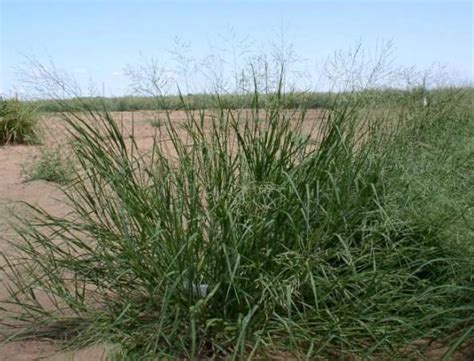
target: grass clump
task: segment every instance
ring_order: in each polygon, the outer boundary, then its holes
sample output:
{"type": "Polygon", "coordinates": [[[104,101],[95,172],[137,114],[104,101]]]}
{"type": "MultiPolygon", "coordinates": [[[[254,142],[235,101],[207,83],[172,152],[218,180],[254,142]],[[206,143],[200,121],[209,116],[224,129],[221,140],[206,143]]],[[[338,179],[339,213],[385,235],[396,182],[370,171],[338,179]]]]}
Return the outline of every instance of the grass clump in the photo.
{"type": "Polygon", "coordinates": [[[151,126],[155,128],[159,128],[163,126],[163,121],[159,119],[151,119],[149,122],[151,126]]]}
{"type": "Polygon", "coordinates": [[[72,180],[74,172],[70,156],[63,154],[64,150],[59,147],[53,148],[45,148],[41,149],[40,154],[30,161],[24,164],[22,170],[26,181],[45,180],[43,181],[54,182],[60,184],[67,184],[72,180]]]}
{"type": "MultiPolygon", "coordinates": [[[[73,334],[78,345],[103,341],[121,344],[128,358],[164,357],[205,358],[260,358],[281,352],[299,359],[392,356],[418,340],[450,341],[449,336],[468,338],[472,325],[472,259],[467,247],[452,250],[430,225],[408,216],[403,209],[414,193],[400,188],[401,174],[411,161],[403,133],[392,120],[360,118],[359,101],[336,103],[318,119],[307,119],[305,109],[287,111],[284,94],[275,93],[265,109],[259,108],[259,93],[255,94],[250,111],[236,112],[222,105],[217,111],[187,111],[184,127],[179,132],[169,117],[149,154],[143,155],[134,140],[127,141],[108,111],[66,114],[80,171],[76,182],[65,192],[74,213],[58,218],[33,206],[36,216],[17,228],[22,241],[13,245],[21,254],[18,259],[6,258],[13,303],[30,329],[49,337],[73,334]],[[52,308],[46,307],[38,295],[46,295],[52,308]]],[[[420,126],[444,109],[426,111],[416,108],[419,133],[410,133],[419,141],[435,128],[420,126]]],[[[422,213],[427,205],[420,202],[417,210],[422,213]]]]}
{"type": "Polygon", "coordinates": [[[17,143],[30,144],[39,142],[39,134],[37,122],[37,116],[35,110],[31,107],[15,99],[9,100],[0,100],[0,144],[17,143]]]}
{"type": "MultiPolygon", "coordinates": [[[[474,120],[474,115],[471,108],[474,97],[474,91],[460,93],[457,89],[450,92],[446,91],[441,99],[433,99],[435,103],[429,106],[427,119],[416,129],[406,129],[404,139],[404,151],[398,155],[404,159],[403,168],[399,167],[393,177],[396,187],[406,190],[408,201],[403,209],[393,207],[404,214],[403,217],[416,219],[418,224],[424,224],[426,228],[432,228],[445,242],[446,247],[463,250],[469,245],[474,250],[474,180],[474,120]],[[446,108],[444,102],[454,102],[457,107],[449,107],[449,112],[441,111],[439,107],[446,108]]],[[[397,198],[396,203],[401,204],[400,194],[394,193],[397,198]]]]}

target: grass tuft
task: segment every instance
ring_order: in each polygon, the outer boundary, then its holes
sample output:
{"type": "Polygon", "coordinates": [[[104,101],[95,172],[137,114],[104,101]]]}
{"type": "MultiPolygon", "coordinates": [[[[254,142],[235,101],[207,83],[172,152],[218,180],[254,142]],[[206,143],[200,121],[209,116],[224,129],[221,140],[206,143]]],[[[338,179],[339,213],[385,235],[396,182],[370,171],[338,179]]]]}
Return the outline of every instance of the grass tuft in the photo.
{"type": "Polygon", "coordinates": [[[64,148],[58,147],[53,148],[45,148],[41,149],[40,154],[24,164],[22,168],[22,172],[26,180],[26,181],[45,180],[43,181],[54,182],[60,184],[68,184],[72,179],[74,174],[74,170],[71,163],[71,159],[68,155],[64,153],[64,148]]]}
{"type": "Polygon", "coordinates": [[[32,107],[21,102],[18,100],[12,99],[10,100],[0,100],[0,145],[12,143],[35,144],[39,143],[39,133],[37,123],[37,117],[36,113],[32,107]]]}
{"type": "Polygon", "coordinates": [[[163,121],[159,119],[153,119],[149,121],[149,122],[152,127],[159,128],[163,126],[163,121]]]}

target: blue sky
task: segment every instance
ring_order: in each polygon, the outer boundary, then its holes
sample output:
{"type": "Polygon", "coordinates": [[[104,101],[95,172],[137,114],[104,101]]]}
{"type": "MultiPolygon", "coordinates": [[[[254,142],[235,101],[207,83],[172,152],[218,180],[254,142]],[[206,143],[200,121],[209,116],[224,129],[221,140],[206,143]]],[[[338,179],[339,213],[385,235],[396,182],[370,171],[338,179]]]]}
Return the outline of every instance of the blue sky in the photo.
{"type": "Polygon", "coordinates": [[[155,58],[168,69],[174,69],[176,59],[170,51],[176,48],[176,39],[187,44],[185,54],[195,59],[202,59],[224,49],[228,50],[240,40],[245,39],[245,46],[256,50],[271,48],[268,44],[279,43],[283,33],[286,44],[292,44],[294,52],[305,61],[305,69],[316,79],[317,65],[337,50],[350,48],[361,42],[368,51],[389,40],[394,42],[393,64],[397,66],[415,66],[419,69],[425,69],[435,64],[446,66],[447,71],[463,79],[474,79],[473,60],[473,6],[471,1],[382,1],[273,1],[269,0],[245,1],[217,1],[191,0],[187,1],[105,0],[0,0],[0,93],[8,94],[25,91],[18,75],[19,67],[25,71],[25,56],[32,56],[41,62],[53,62],[59,68],[71,73],[82,86],[91,80],[105,89],[106,95],[122,95],[130,90],[130,80],[122,71],[127,65],[141,64],[145,58],[155,58]]]}

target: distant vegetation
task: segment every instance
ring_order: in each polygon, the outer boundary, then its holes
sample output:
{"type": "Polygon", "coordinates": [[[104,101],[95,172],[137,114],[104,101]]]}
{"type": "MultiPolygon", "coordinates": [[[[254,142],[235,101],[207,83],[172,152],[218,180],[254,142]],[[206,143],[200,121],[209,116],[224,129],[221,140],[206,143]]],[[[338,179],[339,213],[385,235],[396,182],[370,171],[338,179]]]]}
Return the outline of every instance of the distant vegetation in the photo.
{"type": "MultiPolygon", "coordinates": [[[[254,106],[255,98],[253,94],[238,95],[238,94],[217,96],[212,94],[198,94],[194,95],[153,97],[137,96],[111,97],[113,98],[101,97],[89,97],[59,100],[37,100],[30,103],[42,111],[49,112],[73,111],[81,108],[81,103],[85,102],[90,106],[96,108],[104,108],[110,111],[165,110],[183,110],[185,106],[188,110],[224,108],[233,109],[250,108],[254,106]]],[[[327,93],[292,93],[285,96],[285,107],[292,108],[304,107],[307,108],[320,108],[326,106],[329,102],[331,98],[331,94],[327,93]]],[[[271,97],[262,94],[259,99],[260,106],[265,107],[271,97]]]]}
{"type": "MultiPolygon", "coordinates": [[[[235,109],[252,108],[256,106],[255,102],[258,101],[258,106],[263,108],[271,106],[275,94],[259,94],[257,99],[254,94],[250,94],[231,94],[223,95],[207,94],[162,96],[158,97],[148,96],[98,97],[87,97],[68,99],[61,99],[39,100],[24,102],[33,106],[40,111],[49,112],[62,112],[75,111],[83,109],[84,104],[95,109],[105,109],[109,111],[171,110],[186,110],[213,109],[235,109]]],[[[378,90],[367,90],[355,92],[340,93],[324,92],[292,92],[284,94],[279,99],[279,106],[289,109],[305,108],[303,109],[328,108],[333,106],[337,97],[339,103],[345,98],[353,100],[356,95],[360,104],[401,104],[414,97],[422,101],[422,95],[426,93],[431,97],[438,97],[450,89],[442,88],[427,91],[420,88],[407,90],[396,89],[378,90]]],[[[473,89],[465,88],[454,88],[450,91],[470,93],[473,89]]]]}

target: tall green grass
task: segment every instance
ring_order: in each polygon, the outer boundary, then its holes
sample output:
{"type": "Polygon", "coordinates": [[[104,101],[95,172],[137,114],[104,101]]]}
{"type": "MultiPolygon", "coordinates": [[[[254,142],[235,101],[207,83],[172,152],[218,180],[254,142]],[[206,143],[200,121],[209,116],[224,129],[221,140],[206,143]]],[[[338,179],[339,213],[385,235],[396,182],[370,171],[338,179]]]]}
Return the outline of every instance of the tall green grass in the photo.
{"type": "MultiPolygon", "coordinates": [[[[85,111],[65,114],[79,168],[75,182],[64,191],[74,212],[60,219],[37,207],[31,207],[34,217],[16,225],[21,242],[11,242],[19,253],[18,257],[5,257],[12,308],[33,334],[61,338],[71,334],[77,346],[107,340],[122,345],[125,359],[163,356],[187,358],[263,358],[280,354],[301,359],[357,357],[391,357],[403,355],[415,341],[437,340],[447,344],[471,338],[473,306],[472,254],[464,243],[453,249],[437,232],[443,223],[437,218],[412,217],[412,211],[424,212],[431,207],[428,201],[412,205],[416,190],[411,189],[413,157],[424,143],[436,147],[438,136],[432,136],[442,121],[448,129],[455,120],[443,117],[460,104],[459,96],[423,107],[419,99],[405,99],[394,117],[366,116],[360,97],[341,96],[319,119],[307,119],[305,108],[288,111],[285,94],[276,92],[262,109],[259,93],[254,94],[249,112],[236,112],[218,99],[216,109],[193,111],[183,96],[180,101],[187,117],[183,128],[178,129],[169,116],[156,133],[153,151],[143,155],[134,139],[125,138],[108,110],[99,110],[84,101],[81,106],[85,111]]],[[[472,113],[465,121],[472,126],[472,113]]]]}
{"type": "Polygon", "coordinates": [[[10,143],[39,143],[39,132],[37,124],[37,115],[35,109],[31,106],[23,103],[16,99],[0,100],[0,145],[10,143]]]}

